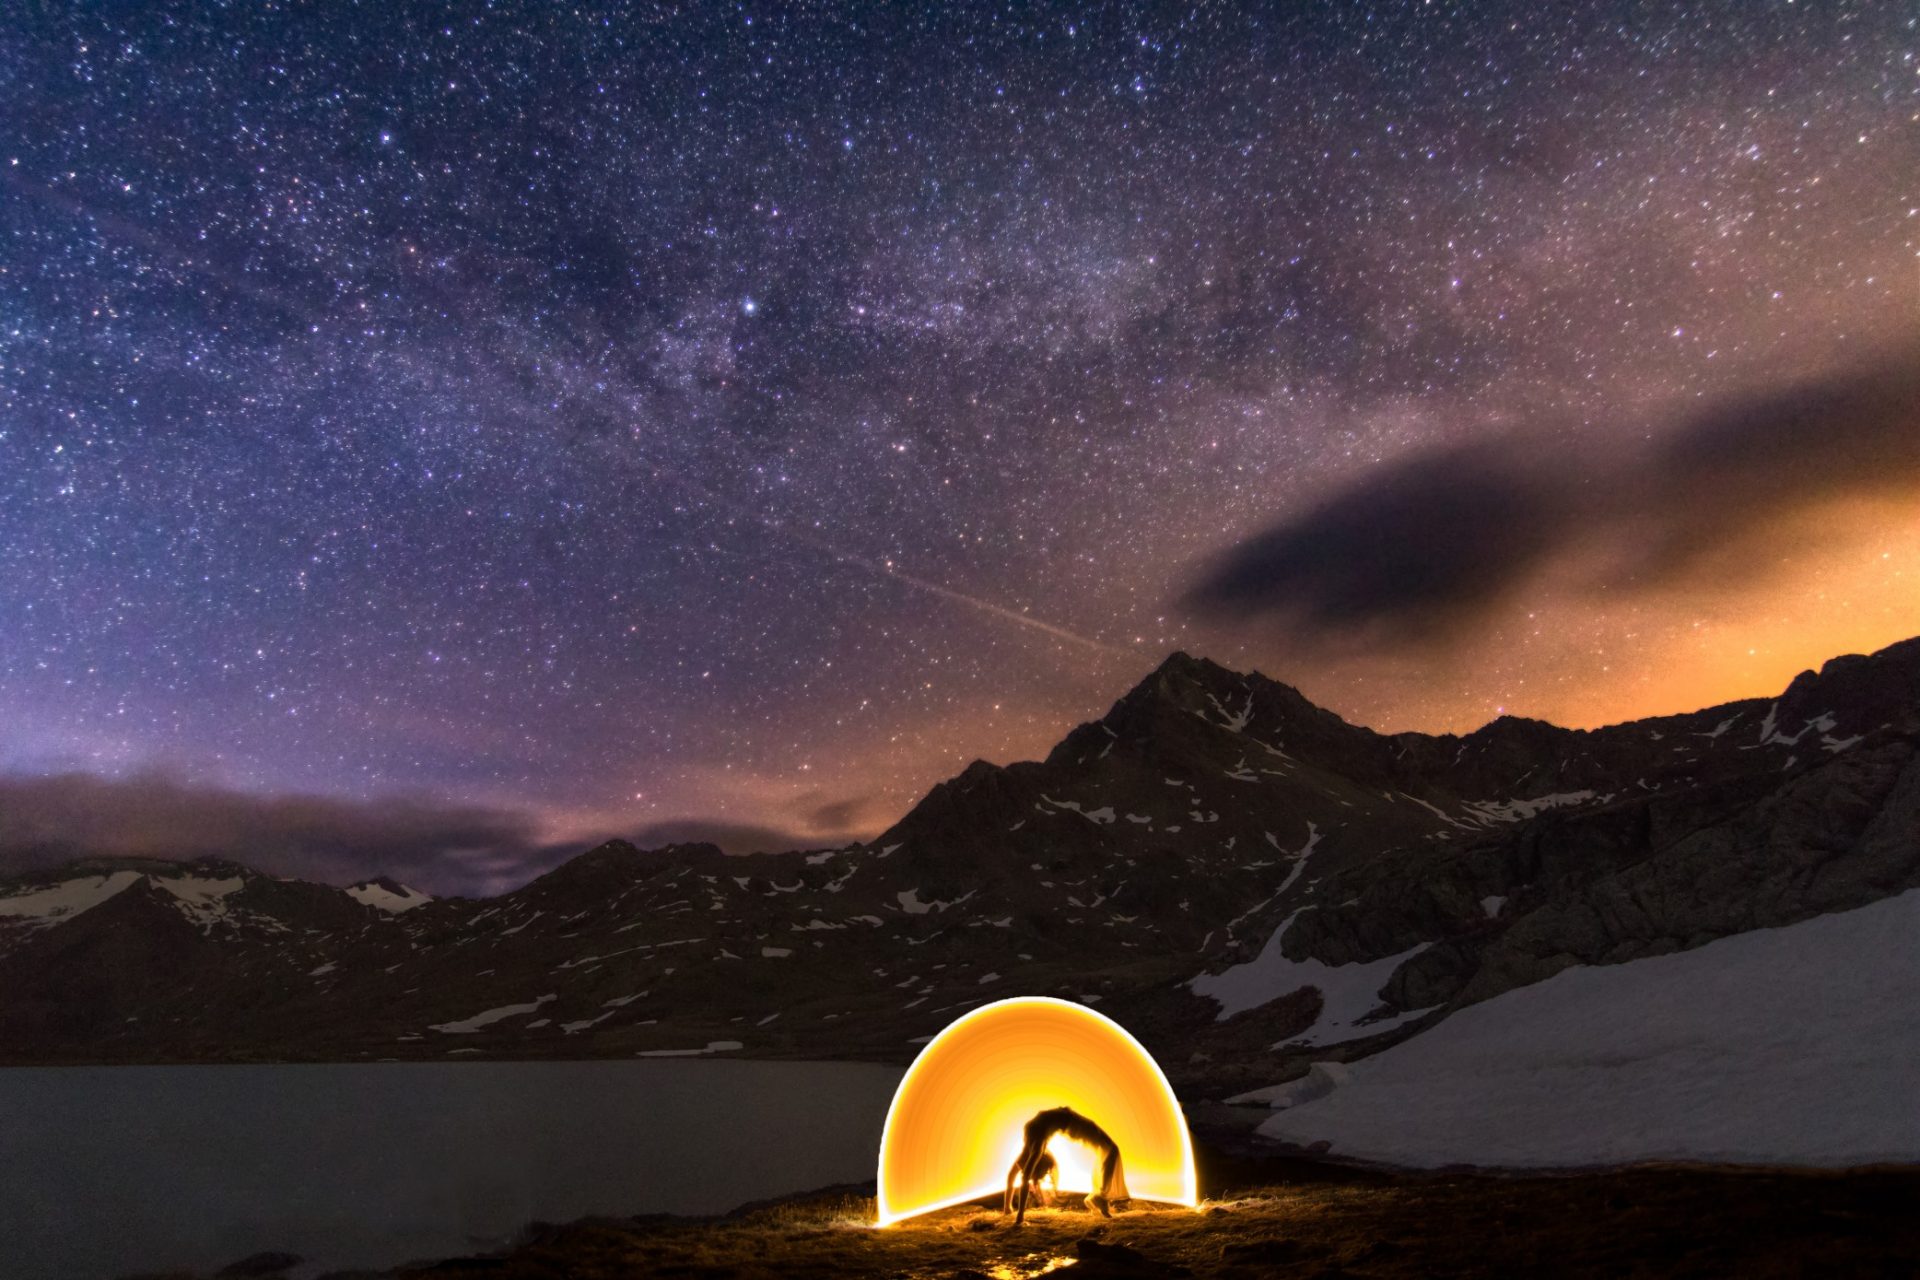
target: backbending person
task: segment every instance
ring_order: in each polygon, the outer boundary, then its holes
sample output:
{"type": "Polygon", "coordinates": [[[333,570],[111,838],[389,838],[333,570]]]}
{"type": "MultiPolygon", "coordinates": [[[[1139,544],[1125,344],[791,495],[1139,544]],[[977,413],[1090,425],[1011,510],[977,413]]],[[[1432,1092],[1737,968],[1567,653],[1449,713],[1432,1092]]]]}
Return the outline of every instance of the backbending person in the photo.
{"type": "Polygon", "coordinates": [[[1057,1133],[1096,1149],[1102,1156],[1097,1187],[1086,1198],[1085,1203],[1110,1218],[1112,1201],[1128,1199],[1118,1144],[1096,1123],[1065,1106],[1040,1111],[1025,1124],[1023,1146],[1008,1174],[1006,1195],[1003,1201],[1003,1212],[1013,1199],[1016,1176],[1020,1177],[1016,1226],[1023,1225],[1029,1191],[1036,1183],[1036,1174],[1051,1138],[1057,1133]]]}

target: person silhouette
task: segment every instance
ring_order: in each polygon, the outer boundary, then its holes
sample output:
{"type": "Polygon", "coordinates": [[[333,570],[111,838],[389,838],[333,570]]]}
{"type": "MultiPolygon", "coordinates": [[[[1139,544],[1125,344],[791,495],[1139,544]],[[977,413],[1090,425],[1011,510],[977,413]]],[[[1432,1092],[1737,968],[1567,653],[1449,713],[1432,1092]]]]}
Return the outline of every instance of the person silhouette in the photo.
{"type": "Polygon", "coordinates": [[[1119,1145],[1097,1123],[1064,1105],[1036,1113],[1024,1126],[1023,1145],[1008,1173],[1003,1212],[1014,1203],[1016,1179],[1020,1180],[1016,1226],[1023,1225],[1030,1192],[1036,1185],[1043,1159],[1051,1159],[1045,1147],[1057,1133],[1099,1151],[1101,1159],[1097,1188],[1086,1197],[1085,1204],[1111,1219],[1111,1205],[1118,1200],[1128,1200],[1119,1145]]]}

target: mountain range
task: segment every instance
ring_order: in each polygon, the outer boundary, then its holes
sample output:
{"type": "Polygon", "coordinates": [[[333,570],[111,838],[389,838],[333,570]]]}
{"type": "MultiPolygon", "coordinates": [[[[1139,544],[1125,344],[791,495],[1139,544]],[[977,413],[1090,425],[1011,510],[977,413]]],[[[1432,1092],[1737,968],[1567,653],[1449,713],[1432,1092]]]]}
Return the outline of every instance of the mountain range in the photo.
{"type": "Polygon", "coordinates": [[[1920,884],[1920,639],[1804,672],[1778,695],[1586,731],[1507,716],[1465,735],[1382,734],[1348,723],[1280,682],[1177,653],[1039,762],[970,764],[873,841],[835,849],[733,857],[702,843],[646,850],[611,840],[506,895],[437,900],[384,878],[344,888],[278,878],[230,860],[89,859],[0,882],[0,1060],[10,1063],[344,1060],[727,1055],[903,1061],[950,1019],[985,1000],[1044,993],[1092,1003],[1132,1028],[1184,1090],[1216,1093],[1279,1078],[1311,1059],[1355,1059],[1427,1031],[1461,1009],[1576,967],[1620,964],[1872,903],[1920,884]]]}

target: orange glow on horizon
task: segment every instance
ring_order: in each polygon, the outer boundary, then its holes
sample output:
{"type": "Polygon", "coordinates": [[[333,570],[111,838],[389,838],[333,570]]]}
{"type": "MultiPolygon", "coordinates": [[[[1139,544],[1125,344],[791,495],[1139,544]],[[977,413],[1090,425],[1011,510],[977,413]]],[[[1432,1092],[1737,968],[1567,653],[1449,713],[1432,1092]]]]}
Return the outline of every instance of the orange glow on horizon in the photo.
{"type": "MultiPolygon", "coordinates": [[[[883,1131],[877,1178],[878,1226],[1003,1191],[1009,1167],[1019,1152],[1024,1122],[1040,1110],[1065,1104],[1098,1122],[1120,1146],[1126,1183],[1134,1198],[1192,1206],[1198,1201],[1191,1139],[1179,1104],[1158,1064],[1122,1026],[1088,1007],[1049,997],[1017,997],[981,1006],[947,1025],[919,1054],[897,1087],[883,1131]]],[[[1062,1193],[1092,1190],[1093,1154],[1079,1144],[1057,1139],[1049,1147],[1059,1162],[1062,1193]]]]}
{"type": "Polygon", "coordinates": [[[1296,686],[1311,700],[1377,732],[1468,733],[1504,713],[1542,719],[1562,727],[1591,729],[1649,717],[1686,713],[1742,699],[1777,697],[1797,675],[1845,654],[1869,654],[1920,632],[1920,491],[1898,502],[1855,499],[1819,507],[1817,521],[1783,522],[1770,542],[1744,543],[1685,577],[1613,599],[1554,578],[1490,615],[1462,641],[1396,651],[1354,651],[1326,655],[1217,646],[1212,656],[1232,667],[1254,667],[1296,686]]]}

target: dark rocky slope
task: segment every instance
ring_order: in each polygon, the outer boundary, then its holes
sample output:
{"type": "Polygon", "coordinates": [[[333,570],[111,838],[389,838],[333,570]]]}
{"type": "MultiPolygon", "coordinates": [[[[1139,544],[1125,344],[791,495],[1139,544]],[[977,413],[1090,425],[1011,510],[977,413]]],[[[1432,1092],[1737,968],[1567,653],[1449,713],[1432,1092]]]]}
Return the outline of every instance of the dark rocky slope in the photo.
{"type": "MultiPolygon", "coordinates": [[[[729,857],[703,844],[644,851],[612,841],[501,898],[421,902],[401,886],[373,881],[347,890],[275,879],[230,863],[80,862],[60,872],[0,884],[0,1052],[9,1062],[614,1056],[685,1050],[900,1061],[961,1010],[1007,994],[1046,993],[1088,1001],[1124,1020],[1190,1085],[1268,1083],[1285,1069],[1287,1040],[1313,1027],[1323,1008],[1315,987],[1281,992],[1228,1018],[1189,982],[1256,957],[1285,921],[1284,957],[1345,965],[1418,951],[1381,978],[1376,1019],[1427,1008],[1424,1021],[1575,964],[1613,963],[1862,904],[1920,883],[1920,640],[1802,674],[1782,695],[1585,732],[1507,717],[1466,735],[1380,734],[1345,722],[1285,685],[1177,654],[1040,762],[970,765],[872,843],[810,853],[729,857]]],[[[1364,1025],[1314,1056],[1350,1056],[1419,1030],[1419,1020],[1370,1037],[1364,1025]]]]}

